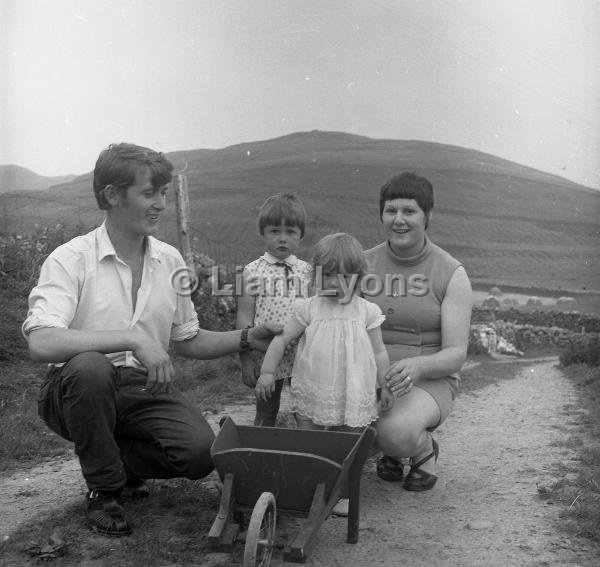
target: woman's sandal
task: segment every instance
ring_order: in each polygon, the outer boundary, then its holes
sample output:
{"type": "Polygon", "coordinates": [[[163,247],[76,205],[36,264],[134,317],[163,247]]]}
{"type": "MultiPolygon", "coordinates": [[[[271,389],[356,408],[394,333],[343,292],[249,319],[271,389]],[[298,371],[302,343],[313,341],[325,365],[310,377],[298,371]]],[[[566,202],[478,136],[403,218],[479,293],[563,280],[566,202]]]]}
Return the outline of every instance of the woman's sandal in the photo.
{"type": "Polygon", "coordinates": [[[378,459],[376,468],[377,472],[377,476],[383,480],[390,482],[396,482],[401,481],[403,477],[404,467],[401,461],[391,456],[384,455],[378,459]]]}
{"type": "Polygon", "coordinates": [[[404,482],[403,487],[405,490],[414,491],[423,491],[430,490],[436,483],[438,477],[435,475],[421,469],[419,468],[433,457],[437,463],[439,452],[439,445],[432,437],[432,445],[433,451],[425,457],[416,463],[412,464],[404,482]]]}

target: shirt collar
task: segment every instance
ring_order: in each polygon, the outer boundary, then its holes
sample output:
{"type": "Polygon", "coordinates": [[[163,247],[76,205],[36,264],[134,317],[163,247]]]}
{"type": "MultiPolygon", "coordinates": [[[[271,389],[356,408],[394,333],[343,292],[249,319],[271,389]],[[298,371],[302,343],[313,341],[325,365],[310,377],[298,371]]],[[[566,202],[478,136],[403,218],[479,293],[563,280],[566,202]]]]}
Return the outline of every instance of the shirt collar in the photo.
{"type": "Polygon", "coordinates": [[[159,241],[151,236],[146,236],[146,254],[152,259],[160,262],[159,241]]]}
{"type": "Polygon", "coordinates": [[[105,220],[98,229],[97,234],[98,255],[99,261],[103,260],[107,256],[116,256],[116,252],[108,234],[106,227],[106,222],[105,220]]]}
{"type": "Polygon", "coordinates": [[[290,267],[294,267],[298,262],[298,258],[292,254],[286,258],[282,260],[282,259],[277,258],[269,252],[267,250],[262,257],[270,264],[278,264],[282,263],[286,264],[290,267]]]}
{"type": "MultiPolygon", "coordinates": [[[[106,222],[105,220],[98,229],[97,237],[98,247],[98,257],[101,262],[107,256],[116,256],[116,252],[108,234],[106,227],[106,222]]],[[[157,245],[158,241],[154,238],[150,236],[146,236],[146,244],[145,255],[154,260],[160,261],[160,257],[159,246],[157,245]]]]}

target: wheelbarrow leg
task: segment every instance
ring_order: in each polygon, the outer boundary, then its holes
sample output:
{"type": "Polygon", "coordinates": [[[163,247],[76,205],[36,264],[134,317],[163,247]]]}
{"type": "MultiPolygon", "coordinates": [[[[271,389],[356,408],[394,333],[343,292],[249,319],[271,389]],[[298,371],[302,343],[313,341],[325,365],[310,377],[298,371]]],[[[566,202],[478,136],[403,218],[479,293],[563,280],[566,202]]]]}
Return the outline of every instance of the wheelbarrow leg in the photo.
{"type": "Polygon", "coordinates": [[[359,525],[359,512],[360,490],[360,476],[361,470],[359,467],[357,475],[354,470],[350,470],[349,487],[348,491],[349,495],[349,502],[347,530],[347,543],[357,543],[358,539],[359,525]]]}
{"type": "Polygon", "coordinates": [[[209,543],[212,547],[230,551],[239,531],[239,525],[232,521],[235,512],[235,508],[233,474],[227,473],[224,479],[223,486],[219,508],[217,515],[211,527],[208,537],[209,543]]]}
{"type": "Polygon", "coordinates": [[[367,427],[363,432],[358,450],[350,468],[348,482],[348,488],[349,506],[347,530],[347,543],[354,544],[358,542],[359,528],[360,481],[363,467],[365,462],[369,455],[370,450],[376,435],[375,430],[371,427],[367,427]]]}
{"type": "Polygon", "coordinates": [[[328,514],[325,501],[325,483],[320,483],[316,488],[308,516],[302,527],[288,549],[284,552],[284,561],[303,563],[307,562],[308,553],[315,543],[315,538],[319,527],[328,514]]]}

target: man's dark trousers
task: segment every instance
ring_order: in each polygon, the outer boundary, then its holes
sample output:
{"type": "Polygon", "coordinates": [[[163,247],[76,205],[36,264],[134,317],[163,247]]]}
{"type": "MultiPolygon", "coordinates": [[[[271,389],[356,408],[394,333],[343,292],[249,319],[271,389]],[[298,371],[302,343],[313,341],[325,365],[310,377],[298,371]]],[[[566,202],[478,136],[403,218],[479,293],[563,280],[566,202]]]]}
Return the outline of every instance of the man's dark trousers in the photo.
{"type": "Polygon", "coordinates": [[[184,477],[192,479],[202,478],[214,469],[209,450],[214,439],[213,431],[199,410],[177,391],[153,395],[145,389],[147,374],[138,368],[113,366],[104,354],[96,352],[85,352],[70,359],[63,367],[52,367],[41,386],[38,404],[39,415],[53,431],[74,443],[88,489],[117,490],[123,486],[127,479],[164,478],[184,477]]]}

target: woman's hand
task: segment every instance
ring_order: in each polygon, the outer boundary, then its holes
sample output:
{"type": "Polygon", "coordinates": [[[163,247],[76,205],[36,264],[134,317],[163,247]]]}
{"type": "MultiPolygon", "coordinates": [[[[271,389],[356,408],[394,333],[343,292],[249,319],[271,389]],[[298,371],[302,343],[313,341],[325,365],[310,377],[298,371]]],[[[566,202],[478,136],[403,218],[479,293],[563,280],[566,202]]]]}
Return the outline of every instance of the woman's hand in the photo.
{"type": "Polygon", "coordinates": [[[415,383],[420,379],[422,374],[418,358],[408,358],[396,362],[392,364],[389,370],[386,374],[385,379],[388,387],[397,399],[410,391],[415,383]]]}

